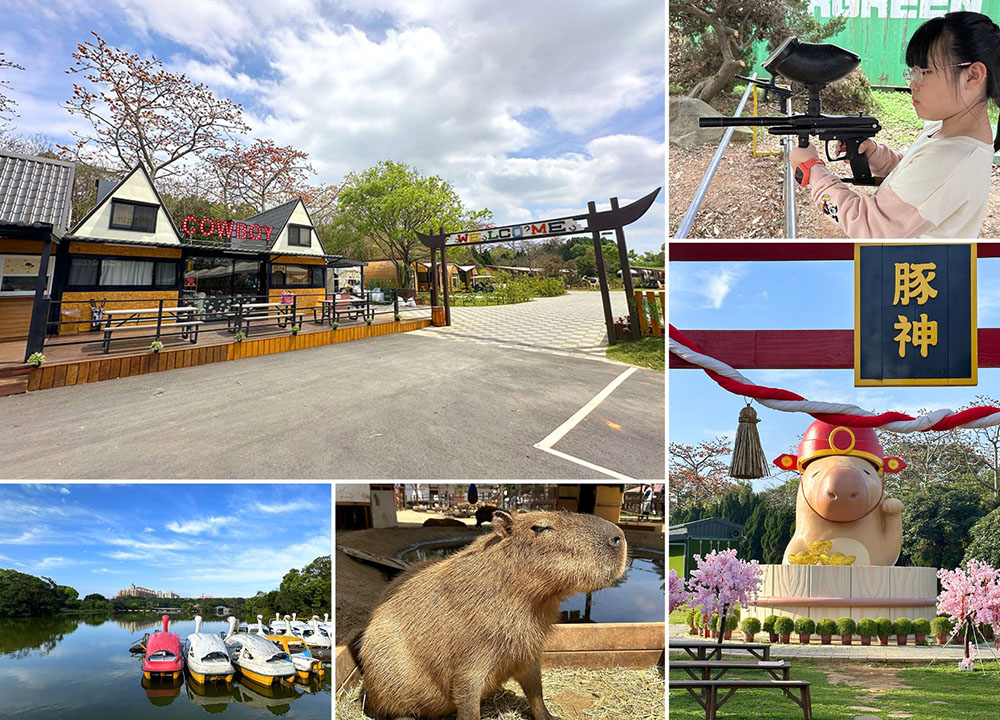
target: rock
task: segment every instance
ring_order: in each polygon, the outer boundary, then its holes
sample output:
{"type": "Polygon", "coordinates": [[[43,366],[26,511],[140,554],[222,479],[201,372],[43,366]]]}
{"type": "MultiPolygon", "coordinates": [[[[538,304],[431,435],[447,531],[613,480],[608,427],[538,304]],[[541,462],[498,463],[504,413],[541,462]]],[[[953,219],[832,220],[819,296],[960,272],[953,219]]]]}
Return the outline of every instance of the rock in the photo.
{"type": "Polygon", "coordinates": [[[878,712],[882,711],[879,708],[867,706],[849,706],[849,709],[856,711],[863,712],[878,712]]]}
{"type": "MultiPolygon", "coordinates": [[[[699,128],[698,118],[705,116],[721,116],[719,112],[706,103],[698,99],[680,96],[671,96],[669,103],[669,128],[668,135],[670,144],[683,148],[701,144],[718,144],[727,128],[699,128]]],[[[752,128],[736,127],[730,142],[749,142],[752,137],[752,128]]]]}
{"type": "Polygon", "coordinates": [[[888,717],[893,718],[908,718],[912,717],[912,714],[906,712],[900,711],[892,711],[887,714],[888,717]]]}
{"type": "Polygon", "coordinates": [[[879,716],[869,715],[864,715],[860,716],[856,716],[853,720],[883,720],[879,716]]]}

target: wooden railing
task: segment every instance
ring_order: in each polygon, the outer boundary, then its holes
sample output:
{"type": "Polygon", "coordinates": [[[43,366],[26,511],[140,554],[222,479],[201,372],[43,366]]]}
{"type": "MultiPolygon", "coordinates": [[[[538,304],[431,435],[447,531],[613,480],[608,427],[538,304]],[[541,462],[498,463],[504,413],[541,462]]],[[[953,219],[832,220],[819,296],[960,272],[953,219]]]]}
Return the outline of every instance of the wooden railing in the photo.
{"type": "Polygon", "coordinates": [[[665,322],[665,291],[647,291],[635,290],[635,300],[640,329],[643,336],[663,337],[665,322]]]}

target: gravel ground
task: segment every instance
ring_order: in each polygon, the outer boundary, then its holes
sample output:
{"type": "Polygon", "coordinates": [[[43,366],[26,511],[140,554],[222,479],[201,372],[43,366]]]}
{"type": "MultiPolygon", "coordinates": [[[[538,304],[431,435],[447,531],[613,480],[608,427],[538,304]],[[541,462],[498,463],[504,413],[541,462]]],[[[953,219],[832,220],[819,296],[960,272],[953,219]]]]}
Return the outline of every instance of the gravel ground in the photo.
{"type": "MultiPolygon", "coordinates": [[[[749,143],[729,144],[689,234],[690,238],[724,239],[735,238],[780,238],[784,236],[784,212],[782,202],[782,173],[780,157],[752,157],[749,143]]],[[[715,144],[682,149],[671,145],[669,151],[669,231],[673,236],[716,150],[715,144]]],[[[813,205],[806,189],[795,187],[798,238],[820,238],[845,239],[846,235],[813,205]]],[[[1000,168],[994,164],[991,183],[993,189],[980,238],[1000,238],[1000,168]]],[[[758,150],[776,150],[780,148],[778,139],[772,136],[758,137],[758,150]]],[[[850,175],[850,164],[842,162],[829,164],[833,171],[841,175],[850,175]]],[[[905,149],[906,145],[884,140],[880,136],[879,140],[898,150],[905,149]]],[[[875,188],[857,188],[860,193],[873,193],[875,188]]]]}

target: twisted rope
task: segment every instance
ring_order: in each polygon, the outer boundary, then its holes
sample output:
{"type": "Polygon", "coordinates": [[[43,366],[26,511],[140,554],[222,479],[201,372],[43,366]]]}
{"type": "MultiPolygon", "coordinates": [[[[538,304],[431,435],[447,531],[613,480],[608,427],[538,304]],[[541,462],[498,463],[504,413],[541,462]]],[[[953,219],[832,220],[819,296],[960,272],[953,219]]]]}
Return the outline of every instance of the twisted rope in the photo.
{"type": "Polygon", "coordinates": [[[1000,408],[992,406],[979,406],[956,412],[946,408],[933,411],[918,417],[895,411],[876,414],[852,404],[833,403],[809,400],[791,391],[755,384],[726,363],[707,355],[683,333],[670,324],[668,340],[671,353],[691,364],[701,368],[722,387],[732,393],[751,398],[766,407],[783,412],[802,412],[827,423],[852,427],[880,428],[897,433],[944,431],[956,428],[976,429],[1000,425],[1000,408]]]}

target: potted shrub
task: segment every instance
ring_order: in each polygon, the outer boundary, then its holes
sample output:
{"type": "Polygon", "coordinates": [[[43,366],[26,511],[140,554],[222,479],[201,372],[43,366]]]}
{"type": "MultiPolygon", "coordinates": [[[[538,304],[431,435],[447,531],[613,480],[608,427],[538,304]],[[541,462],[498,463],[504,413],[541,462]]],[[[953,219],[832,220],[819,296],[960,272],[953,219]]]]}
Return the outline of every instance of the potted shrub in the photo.
{"type": "Polygon", "coordinates": [[[241,331],[236,333],[234,338],[237,343],[241,343],[242,342],[246,339],[246,334],[241,331]]]}
{"type": "Polygon", "coordinates": [[[717,613],[712,615],[712,616],[708,625],[709,633],[708,637],[713,639],[717,639],[719,630],[719,617],[717,613]]]}
{"type": "Polygon", "coordinates": [[[899,617],[893,623],[893,631],[896,636],[898,645],[906,645],[909,635],[913,630],[913,623],[910,619],[903,617],[899,617]]]}
{"type": "Polygon", "coordinates": [[[732,640],[732,633],[737,629],[739,622],[739,617],[735,614],[728,614],[725,619],[724,634],[724,640],[732,640]]]}
{"type": "Polygon", "coordinates": [[[153,353],[157,353],[162,350],[164,346],[162,342],[158,340],[154,340],[150,345],[150,349],[153,353]]]}
{"type": "Polygon", "coordinates": [[[291,328],[291,333],[292,335],[296,335],[298,334],[300,330],[300,326],[298,325],[292,325],[291,328]]]}
{"type": "Polygon", "coordinates": [[[778,618],[778,616],[772,614],[765,617],[762,624],[762,629],[768,633],[769,642],[774,643],[778,642],[778,636],[775,630],[775,623],[778,618]]]}
{"type": "Polygon", "coordinates": [[[43,353],[39,352],[34,352],[27,358],[26,364],[31,367],[36,368],[43,364],[46,359],[43,353]]]}
{"type": "Polygon", "coordinates": [[[761,630],[761,621],[754,617],[747,617],[742,620],[741,625],[741,629],[744,634],[744,641],[749,643],[754,641],[755,634],[761,630]]]}
{"type": "Polygon", "coordinates": [[[947,617],[935,617],[930,623],[931,632],[936,636],[937,644],[942,645],[947,644],[948,639],[954,627],[952,621],[947,617]]]}
{"type": "Polygon", "coordinates": [[[849,617],[841,617],[836,622],[837,632],[842,636],[842,645],[851,645],[853,636],[857,630],[857,625],[853,619],[849,617]]]}
{"type": "Polygon", "coordinates": [[[700,611],[695,608],[690,608],[687,613],[686,618],[689,628],[690,634],[695,635],[697,634],[697,628],[698,620],[700,617],[700,611]]]}
{"type": "Polygon", "coordinates": [[[927,635],[931,634],[931,628],[930,621],[925,618],[919,618],[913,621],[913,631],[915,639],[915,644],[921,645],[926,643],[926,639],[927,635]]]}
{"type": "Polygon", "coordinates": [[[837,625],[835,621],[829,618],[822,618],[816,625],[816,633],[821,637],[821,644],[826,645],[831,644],[832,636],[837,630],[837,625]]]}
{"type": "Polygon", "coordinates": [[[794,627],[794,624],[791,618],[784,616],[776,618],[774,625],[775,632],[778,636],[781,643],[788,644],[790,639],[790,634],[794,627]]]}
{"type": "Polygon", "coordinates": [[[869,618],[862,618],[857,624],[857,631],[860,637],[862,646],[870,646],[872,637],[877,635],[878,629],[875,621],[869,618]]]}
{"type": "Polygon", "coordinates": [[[799,636],[799,640],[801,644],[808,644],[812,633],[816,631],[816,623],[811,619],[807,617],[799,617],[794,622],[794,630],[799,636]]]}
{"type": "Polygon", "coordinates": [[[877,630],[877,634],[881,645],[888,645],[889,636],[893,630],[893,624],[891,620],[885,617],[880,617],[875,620],[877,630]]]}

